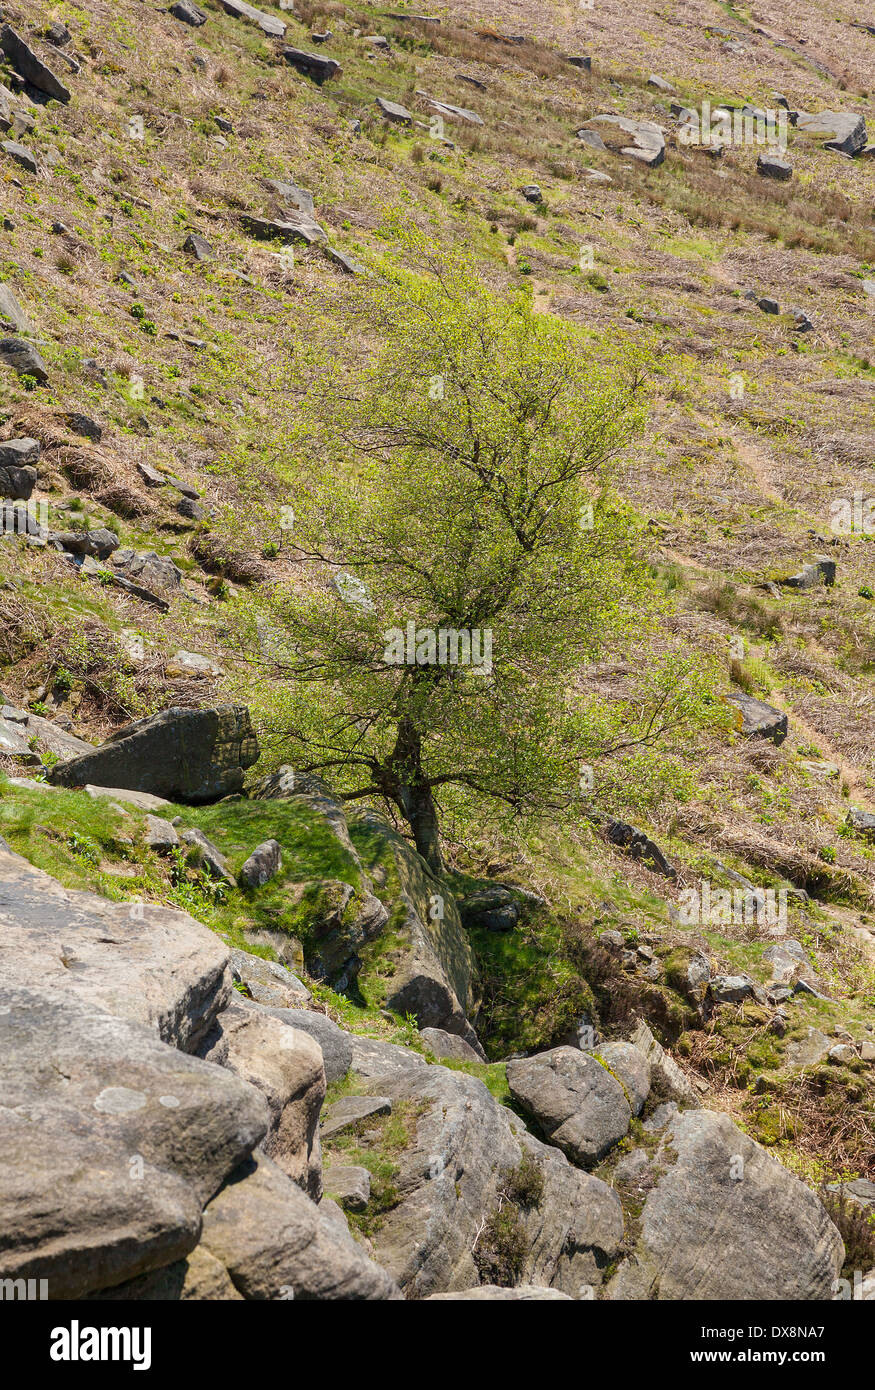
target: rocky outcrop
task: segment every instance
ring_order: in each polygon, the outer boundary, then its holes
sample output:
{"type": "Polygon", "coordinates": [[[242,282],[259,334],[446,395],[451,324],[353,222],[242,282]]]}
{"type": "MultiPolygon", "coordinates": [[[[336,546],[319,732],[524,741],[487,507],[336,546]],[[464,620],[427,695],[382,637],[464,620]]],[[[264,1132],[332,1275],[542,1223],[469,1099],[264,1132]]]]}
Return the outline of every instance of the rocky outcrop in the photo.
{"type": "Polygon", "coordinates": [[[48,774],[53,784],[70,787],[91,784],[124,787],[174,800],[196,803],[208,802],[242,789],[244,771],[258,759],[259,751],[246,708],[241,706],[221,705],[211,709],[195,710],[175,708],[133,722],[115,733],[94,752],[55,765],[48,774]]]}
{"type": "Polygon", "coordinates": [[[656,167],[665,160],[665,139],[663,129],[653,122],[637,120],[613,114],[601,114],[593,117],[577,131],[577,137],[587,143],[594,143],[587,137],[594,133],[603,148],[632,158],[650,167],[656,167]]]}
{"type": "Polygon", "coordinates": [[[590,1167],[604,1156],[628,1131],[633,1113],[623,1086],[607,1065],[596,1057],[570,1047],[559,1047],[525,1059],[510,1061],[507,1066],[507,1078],[512,1096],[549,1142],[557,1146],[580,1166],[590,1167]]]}
{"type": "Polygon", "coordinates": [[[845,1254],[841,1238],[818,1198],[785,1168],[737,1128],[727,1116],[701,1110],[677,1114],[669,1124],[652,1164],[659,1177],[647,1196],[640,1219],[640,1233],[634,1254],[622,1264],[606,1290],[609,1299],[710,1300],[829,1300],[845,1254]]]}

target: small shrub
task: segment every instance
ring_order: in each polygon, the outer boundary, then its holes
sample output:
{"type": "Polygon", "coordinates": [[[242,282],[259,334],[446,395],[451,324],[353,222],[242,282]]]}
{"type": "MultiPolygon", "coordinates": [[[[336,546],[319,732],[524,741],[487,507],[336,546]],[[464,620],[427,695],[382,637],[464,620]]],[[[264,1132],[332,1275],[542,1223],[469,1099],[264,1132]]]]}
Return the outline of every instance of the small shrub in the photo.
{"type": "Polygon", "coordinates": [[[518,1281],[522,1273],[528,1248],[528,1243],[518,1207],[508,1202],[495,1209],[486,1220],[474,1251],[474,1256],[481,1282],[506,1287],[513,1287],[518,1281]]]}

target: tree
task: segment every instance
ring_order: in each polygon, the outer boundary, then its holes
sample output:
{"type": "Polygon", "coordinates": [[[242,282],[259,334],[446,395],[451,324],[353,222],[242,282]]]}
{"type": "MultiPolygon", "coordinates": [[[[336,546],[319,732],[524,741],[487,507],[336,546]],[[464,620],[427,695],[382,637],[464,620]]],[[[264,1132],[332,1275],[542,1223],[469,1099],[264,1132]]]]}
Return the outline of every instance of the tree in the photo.
{"type": "MultiPolygon", "coordinates": [[[[609,490],[614,461],[641,423],[647,355],[625,344],[613,344],[609,362],[597,357],[582,331],[549,315],[534,315],[530,295],[502,298],[416,233],[395,228],[393,240],[408,268],[387,259],[376,268],[353,328],[377,349],[368,364],[317,382],[309,392],[310,444],[296,493],[291,551],[303,564],[302,583],[273,593],[270,613],[259,617],[262,655],[286,681],[283,699],[274,699],[276,724],[297,768],[329,775],[345,800],[382,798],[403,817],[423,858],[437,871],[442,867],[438,804],[449,788],[475,799],[497,800],[518,815],[567,805],[578,792],[579,763],[604,750],[589,718],[580,674],[610,638],[640,626],[646,588],[637,521],[609,490]]],[[[680,716],[663,689],[646,739],[680,716]]]]}

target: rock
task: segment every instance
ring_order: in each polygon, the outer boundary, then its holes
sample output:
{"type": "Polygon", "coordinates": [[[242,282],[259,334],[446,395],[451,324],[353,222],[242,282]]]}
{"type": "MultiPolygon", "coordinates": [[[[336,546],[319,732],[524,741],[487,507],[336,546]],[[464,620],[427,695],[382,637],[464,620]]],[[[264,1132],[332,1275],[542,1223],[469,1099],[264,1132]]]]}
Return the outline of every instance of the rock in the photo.
{"type": "Polygon", "coordinates": [[[807,590],[822,584],[829,588],[835,584],[836,570],[836,562],[828,557],[820,556],[815,561],[805,565],[801,572],[780,581],[784,586],[803,590],[807,590]]]}
{"type": "Polygon", "coordinates": [[[201,1055],[208,1061],[215,1061],[263,1093],[270,1109],[270,1125],[262,1147],[288,1177],[317,1201],[322,1194],[321,1155],[318,1130],[319,1116],[326,1088],[322,1054],[318,1044],[307,1034],[266,1013],[233,1003],[218,1016],[216,1028],[201,1055]]]}
{"type": "Polygon", "coordinates": [[[359,1246],[328,1217],[264,1154],[256,1152],[232,1177],[205,1209],[201,1246],[227,1270],[233,1284],[246,1300],[392,1300],[401,1297],[390,1276],[370,1261],[359,1246]]]}
{"type": "Polygon", "coordinates": [[[353,1050],[351,1037],[323,1014],[305,1009],[279,1009],[271,1007],[266,1010],[272,1016],[296,1029],[307,1033],[318,1043],[322,1052],[326,1078],[329,1084],[346,1076],[352,1064],[353,1050]]]}
{"type": "Polygon", "coordinates": [[[524,1059],[507,1063],[507,1079],[513,1098],[536,1122],[548,1141],[555,1145],[581,1166],[593,1166],[628,1132],[632,1111],[621,1084],[595,1056],[567,1047],[561,1047],[524,1059]]]}
{"type": "Polygon", "coordinates": [[[869,279],[864,279],[862,282],[862,288],[865,293],[870,296],[875,296],[875,280],[869,279]]]}
{"type": "Polygon", "coordinates": [[[599,1286],[602,1270],[615,1253],[623,1234],[622,1212],[616,1194],[602,1182],[574,1168],[559,1151],[535,1140],[507,1108],[498,1104],[478,1079],[440,1066],[414,1066],[380,1078],[379,1087],[397,1109],[413,1110],[417,1117],[410,1143],[392,1157],[398,1170],[393,1180],[399,1200],[382,1213],[372,1238],[376,1260],[398,1281],[408,1298],[424,1298],[434,1293],[467,1291],[493,1279],[495,1254],[489,1251],[487,1223],[499,1205],[499,1193],[513,1191],[513,1174],[523,1179],[523,1192],[511,1205],[520,1243],[519,1262],[512,1277],[521,1284],[547,1286],[576,1295],[582,1283],[599,1286]]]}
{"type": "Polygon", "coordinates": [[[871,1062],[875,1061],[875,1043],[867,1039],[862,1042],[860,1050],[860,1056],[863,1061],[867,1062],[871,1062]]]}
{"type": "Polygon", "coordinates": [[[694,1088],[674,1059],[662,1047],[656,1040],[645,1022],[639,1021],[629,1039],[645,1056],[650,1064],[652,1084],[663,1094],[688,1106],[698,1107],[700,1103],[694,1088]]]}
{"type": "Polygon", "coordinates": [[[759,154],[756,167],[757,172],[760,176],[786,182],[792,178],[793,168],[788,162],[770,154],[759,154]]]}
{"type": "Polygon", "coordinates": [[[649,867],[671,878],[676,878],[678,872],[668,862],[659,848],[645,833],[632,826],[620,821],[608,821],[606,832],[609,842],[628,850],[631,857],[642,861],[649,867]]]}
{"type": "Polygon", "coordinates": [[[282,866],[282,852],[278,841],[271,839],[260,844],[247,859],[240,870],[239,879],[241,887],[262,887],[278,873],[282,866]]]}
{"type": "Polygon", "coordinates": [[[95,530],[63,533],[49,532],[49,540],[63,551],[75,555],[90,555],[102,561],[108,559],[118,548],[120,543],[117,534],[105,528],[99,528],[95,530]]]}
{"type": "Polygon", "coordinates": [[[666,1170],[646,1197],[640,1220],[640,1233],[634,1254],[621,1264],[606,1290],[608,1299],[709,1300],[828,1300],[843,1259],[843,1242],[818,1198],[798,1179],[736,1127],[726,1115],[702,1110],[682,1112],[672,1119],[653,1162],[656,1169],[666,1170]]]}
{"type": "Polygon", "coordinates": [[[165,677],[172,679],[215,679],[223,675],[223,669],[214,662],[200,654],[183,650],[179,650],[172,655],[165,664],[165,677]]]}
{"type": "Polygon", "coordinates": [[[752,980],[744,975],[717,975],[710,981],[710,993],[716,1003],[738,1003],[752,996],[754,992],[754,985],[752,980]]]}
{"type": "Polygon", "coordinates": [[[829,1049],[827,1056],[830,1061],[836,1064],[841,1064],[846,1065],[858,1059],[858,1054],[855,1048],[847,1043],[839,1043],[829,1049]]]}
{"type": "Polygon", "coordinates": [[[165,485],[167,478],[148,464],[138,461],[136,466],[141,477],[148,487],[157,487],[165,485]]]}
{"type": "Polygon", "coordinates": [[[230,959],[233,981],[245,985],[251,997],[257,1004],[282,1009],[303,1009],[312,997],[306,986],[285,966],[235,948],[231,952],[230,959]]]}
{"type": "Polygon", "coordinates": [[[536,205],[540,205],[543,201],[543,197],[542,192],[539,186],[535,184],[531,184],[520,187],[519,191],[526,200],[536,205]]]}
{"type": "Polygon", "coordinates": [[[844,1195],[846,1201],[861,1207],[868,1213],[875,1212],[875,1183],[865,1178],[859,1178],[845,1183],[837,1182],[827,1184],[828,1190],[844,1195]]]}
{"type": "Polygon", "coordinates": [[[355,276],[363,275],[367,273],[363,265],[345,253],[336,248],[326,245],[323,249],[323,253],[327,259],[340,268],[346,273],[355,276]]]}
{"type": "Polygon", "coordinates": [[[797,1069],[817,1065],[825,1059],[829,1053],[832,1043],[820,1030],[809,1026],[807,1034],[803,1039],[789,1043],[786,1050],[787,1061],[790,1066],[797,1069]]]}
{"type": "Polygon", "coordinates": [[[446,1059],[474,1062],[482,1062],[482,1056],[460,1037],[437,1028],[425,1028],[420,1031],[420,1036],[434,1055],[441,1060],[446,1059]]]}
{"type": "Polygon", "coordinates": [[[849,811],[845,822],[859,833],[868,838],[875,838],[875,815],[853,806],[849,811]]]}
{"type": "Polygon", "coordinates": [[[651,1079],[651,1067],[644,1054],[630,1042],[622,1041],[615,1041],[600,1044],[595,1055],[621,1084],[633,1114],[639,1116],[650,1093],[651,1079]]]}
{"type": "Polygon", "coordinates": [[[518,923],[520,912],[518,902],[510,890],[500,885],[494,887],[478,890],[467,895],[458,901],[459,916],[466,930],[480,928],[488,931],[501,932],[513,930],[518,923]]]}
{"type": "Polygon", "coordinates": [[[38,474],[35,466],[39,458],[41,448],[37,440],[27,437],[0,442],[0,496],[17,500],[29,500],[38,481],[38,474]]]}
{"type": "Polygon", "coordinates": [[[343,1097],[327,1108],[322,1117],[320,1129],[323,1142],[336,1134],[355,1127],[361,1121],[391,1113],[392,1107],[391,1100],[384,1096],[359,1096],[352,1095],[343,1097]]]}
{"type": "Polygon", "coordinates": [[[298,242],[308,245],[328,240],[324,229],[306,214],[287,210],[281,220],[245,215],[241,218],[242,225],[254,236],[263,240],[278,240],[285,243],[298,242]]]}
{"type": "MultiPolygon", "coordinates": [[[[814,325],[804,310],[798,307],[792,307],[787,310],[788,315],[794,320],[795,331],[800,332],[807,332],[814,331],[814,325]]],[[[833,572],[835,568],[834,561],[833,563],[833,572]]]]}
{"type": "Polygon", "coordinates": [[[227,1072],[163,1044],[150,1028],[103,1011],[97,1002],[74,997],[67,983],[55,977],[58,989],[5,985],[0,1017],[0,1076],[4,1098],[0,1121],[4,1166],[0,1213],[4,1237],[0,1261],[2,1278],[46,1278],[55,1299],[75,1299],[184,1257],[197,1244],[203,1205],[267,1129],[267,1105],[256,1091],[227,1072]]]}
{"type": "Polygon", "coordinates": [[[244,18],[256,24],[266,34],[271,37],[283,38],[286,31],[286,26],[284,22],[274,16],[257,9],[242,0],[218,0],[222,7],[229,15],[238,18],[244,18]]]}
{"type": "Polygon", "coordinates": [[[198,503],[187,497],[183,497],[177,504],[176,509],[177,513],[186,519],[196,522],[203,521],[207,515],[206,510],[198,503]]]}
{"type": "Polygon", "coordinates": [[[123,788],[110,788],[86,783],[84,790],[91,798],[107,798],[136,806],[143,810],[153,811],[162,809],[170,805],[169,800],[144,792],[138,792],[123,788]]]}
{"type": "Polygon", "coordinates": [[[146,832],[145,839],[145,844],[147,848],[157,853],[166,854],[179,846],[179,837],[175,828],[170,822],[161,818],[146,814],[145,821],[146,832]]]}
{"type": "Polygon", "coordinates": [[[34,326],[8,285],[0,283],[0,322],[15,332],[26,336],[34,334],[34,326]]]}
{"type": "Polygon", "coordinates": [[[401,105],[380,97],[376,97],[376,104],[383,117],[390,122],[407,126],[412,125],[414,119],[412,113],[401,105]]]}
{"type": "Polygon", "coordinates": [[[729,694],[723,698],[737,709],[736,720],[736,728],[746,737],[758,737],[770,739],[777,745],[781,743],[786,736],[788,727],[787,715],[774,707],[743,692],[729,694]]]}
{"type": "Polygon", "coordinates": [[[7,338],[0,340],[0,359],[13,369],[19,376],[31,376],[41,383],[48,382],[48,370],[41,356],[33,346],[20,338],[7,338]]]}
{"type": "Polygon", "coordinates": [[[35,740],[40,751],[49,753],[60,759],[73,757],[93,751],[93,745],[73,735],[63,724],[63,714],[56,715],[52,721],[34,714],[27,714],[27,731],[28,737],[35,740]]]}
{"type": "Polygon", "coordinates": [[[664,93],[675,93],[674,86],[656,74],[651,73],[647,80],[647,86],[655,89],[664,93]]]}
{"type": "Polygon", "coordinates": [[[323,1173],[326,1190],[332,1194],[342,1208],[352,1211],[362,1211],[366,1209],[370,1198],[371,1182],[371,1175],[368,1169],[357,1165],[339,1165],[333,1165],[323,1173]]]}
{"type": "Polygon", "coordinates": [[[120,786],[177,801],[197,803],[210,801],[241,791],[244,771],[256,761],[260,753],[245,706],[221,705],[211,709],[193,710],[173,707],[160,714],[136,720],[115,733],[93,753],[53,766],[48,780],[63,786],[79,786],[92,782],[100,786],[120,786]]]}
{"type": "Polygon", "coordinates": [[[286,62],[319,85],[341,74],[343,67],[335,60],[290,47],[283,50],[283,56],[286,62]]]}
{"type": "Polygon", "coordinates": [[[829,110],[814,114],[798,111],[794,124],[797,130],[820,138],[827,137],[824,148],[850,155],[856,155],[865,147],[867,140],[866,124],[864,117],[855,113],[829,110]]]}
{"type": "Polygon", "coordinates": [[[182,832],[181,841],[191,847],[187,858],[188,862],[194,864],[199,868],[207,871],[212,878],[224,882],[230,886],[234,886],[234,879],[229,870],[224,856],[202,831],[196,828],[191,828],[182,832]]]}
{"type": "Polygon", "coordinates": [[[762,297],[757,300],[758,306],[763,313],[775,315],[780,313],[780,306],[778,301],[772,298],[766,297],[762,297]]]}
{"type": "Polygon", "coordinates": [[[613,1171],[614,1184],[620,1183],[641,1189],[642,1182],[652,1171],[648,1155],[645,1149],[636,1148],[622,1158],[616,1165],[613,1171]]]}
{"type": "Polygon", "coordinates": [[[609,114],[593,116],[577,133],[578,138],[585,138],[581,131],[592,131],[593,126],[608,150],[635,159],[651,167],[656,167],[665,160],[665,137],[659,126],[651,122],[633,120],[625,117],[609,114]],[[633,143],[629,144],[627,136],[632,136],[633,143]]]}
{"type": "Polygon", "coordinates": [[[484,122],[476,112],[448,103],[442,102],[430,97],[426,97],[428,105],[440,114],[451,119],[461,120],[466,123],[483,126],[484,122]]]}
{"type": "Polygon", "coordinates": [[[0,975],[6,984],[25,987],[38,977],[41,988],[63,989],[93,1006],[134,1022],[146,1024],[164,1040],[186,1052],[194,1052],[211,1028],[216,1014],[228,1004],[231,994],[227,949],[215,934],[183,912],[146,903],[116,903],[93,894],[65,889],[55,880],[16,855],[0,853],[0,975]]]}
{"type": "Polygon", "coordinates": [[[18,763],[28,766],[42,767],[42,760],[38,753],[30,748],[28,739],[19,726],[6,719],[0,718],[0,754],[12,758],[18,763]]]}
{"type": "Polygon", "coordinates": [[[56,21],[49,24],[46,29],[44,36],[46,41],[59,48],[64,46],[70,42],[72,36],[68,28],[62,23],[56,21]]]}
{"type": "Polygon", "coordinates": [[[215,258],[215,253],[209,242],[203,237],[196,233],[190,233],[183,244],[183,250],[199,262],[207,262],[215,258]]]}
{"type": "Polygon", "coordinates": [[[808,959],[803,948],[799,942],[789,938],[778,942],[772,943],[765,948],[762,954],[762,960],[771,966],[774,981],[779,984],[786,984],[792,981],[801,968],[808,967],[808,959]]]}
{"type": "Polygon", "coordinates": [[[373,49],[377,49],[388,53],[392,50],[388,39],[384,35],[363,35],[360,42],[370,45],[373,49]]]}
{"type": "Polygon", "coordinates": [[[0,32],[0,47],[13,68],[25,82],[47,96],[63,103],[69,103],[71,96],[70,91],[25,42],[9,25],[5,24],[0,32]]]}
{"type": "Polygon", "coordinates": [[[168,13],[182,22],[192,27],[199,27],[206,23],[208,15],[190,0],[177,0],[177,3],[170,6],[168,13]]]}
{"type": "Polygon", "coordinates": [[[385,1089],[384,1082],[386,1078],[395,1078],[413,1072],[423,1072],[428,1065],[426,1059],[420,1054],[405,1047],[354,1034],[349,1040],[351,1044],[351,1069],[357,1076],[369,1081],[378,1081],[381,1089],[385,1089]]]}
{"type": "Polygon", "coordinates": [[[75,433],[90,440],[95,443],[99,443],[103,435],[103,427],[95,420],[90,417],[78,412],[70,412],[65,417],[65,423],[75,433]]]}
{"type": "Polygon", "coordinates": [[[269,178],[264,181],[266,187],[272,191],[281,199],[290,204],[298,211],[312,218],[315,214],[315,205],[313,195],[308,191],[290,182],[269,178]]]}

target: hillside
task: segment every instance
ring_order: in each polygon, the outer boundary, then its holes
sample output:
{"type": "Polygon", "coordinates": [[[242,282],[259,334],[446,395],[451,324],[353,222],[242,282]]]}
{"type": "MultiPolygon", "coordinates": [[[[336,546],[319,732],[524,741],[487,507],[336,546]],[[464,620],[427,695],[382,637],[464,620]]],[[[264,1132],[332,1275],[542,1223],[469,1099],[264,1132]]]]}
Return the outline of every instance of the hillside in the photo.
{"type": "MultiPolygon", "coordinates": [[[[107,1048],[106,1074],[170,1076],[169,1051],[187,1054],[192,1131],[212,1156],[183,1174],[157,1119],[125,1138],[87,1129],[80,1158],[137,1143],[161,1176],[149,1214],[133,1217],[120,1182],[67,1215],[59,1255],[34,1208],[18,1204],[0,1248],[3,1275],[55,1279],[50,1298],[206,1299],[339,1298],[561,1297],[635,1300],[875,1298],[875,588],[871,560],[875,487],[875,24],[853,7],[798,0],[777,14],[708,0],[548,5],[468,0],[423,14],[336,1],[28,2],[0,12],[0,489],[0,921],[0,990],[49,1034],[66,1015],[78,1059],[107,1048]],[[507,425],[505,395],[553,389],[531,471],[559,440],[606,438],[593,541],[572,537],[556,573],[536,569],[514,608],[497,605],[511,543],[493,535],[478,579],[493,705],[462,681],[428,732],[426,828],[399,768],[410,719],[388,743],[385,663],[361,655],[368,622],[420,622],[418,547],[435,542],[430,582],[446,596],[466,564],[464,437],[506,428],[512,454],[536,411],[507,425]],[[134,1223],[138,1257],[88,1262],[110,1211],[134,1223]],[[727,1213],[743,1232],[744,1255],[704,1273],[694,1255],[719,1240],[727,1213]],[[481,370],[492,413],[464,421],[451,391],[481,370]],[[85,960],[92,987],[37,965],[70,949],[85,960]],[[558,731],[572,705],[588,734],[573,757],[558,731]],[[296,1231],[253,1255],[246,1231],[296,1231]],[[424,283],[449,284],[445,319],[424,283]],[[97,927],[119,932],[115,961],[97,927]]],[[[38,1044],[22,1024],[20,1075],[38,1077],[38,1044]]],[[[60,1148],[70,1120],[54,1096],[45,1102],[60,1148]]]]}

